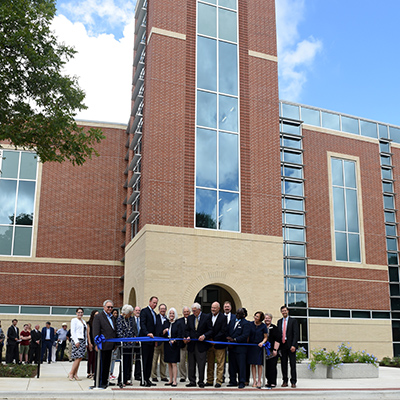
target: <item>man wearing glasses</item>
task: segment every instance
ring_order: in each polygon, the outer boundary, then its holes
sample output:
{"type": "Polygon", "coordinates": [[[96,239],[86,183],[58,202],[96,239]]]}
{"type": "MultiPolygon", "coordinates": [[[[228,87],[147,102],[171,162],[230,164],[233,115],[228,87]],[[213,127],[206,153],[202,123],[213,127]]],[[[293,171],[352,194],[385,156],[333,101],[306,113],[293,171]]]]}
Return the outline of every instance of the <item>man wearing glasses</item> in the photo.
{"type": "MultiPolygon", "coordinates": [[[[93,322],[93,334],[95,338],[100,335],[104,335],[105,339],[112,339],[116,337],[116,318],[112,315],[113,303],[111,300],[106,300],[103,304],[103,311],[95,315],[93,322]]],[[[100,386],[104,388],[110,385],[115,385],[108,382],[112,353],[116,343],[108,342],[102,343],[101,356],[100,381],[100,386]]],[[[96,346],[96,351],[98,351],[98,347],[96,346]]],[[[96,382],[96,373],[95,375],[95,384],[96,382]]],[[[97,371],[96,367],[95,371],[97,371]]],[[[96,361],[97,363],[97,356],[96,361]]]]}

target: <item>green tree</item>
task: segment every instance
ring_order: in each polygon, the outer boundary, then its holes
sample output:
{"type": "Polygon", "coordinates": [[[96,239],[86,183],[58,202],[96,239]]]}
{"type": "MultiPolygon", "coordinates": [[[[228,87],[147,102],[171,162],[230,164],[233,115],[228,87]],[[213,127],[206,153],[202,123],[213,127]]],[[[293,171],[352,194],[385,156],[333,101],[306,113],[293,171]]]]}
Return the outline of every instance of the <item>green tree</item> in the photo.
{"type": "Polygon", "coordinates": [[[36,151],[42,162],[51,161],[61,162],[65,160],[80,165],[93,155],[98,155],[93,146],[104,138],[101,129],[84,130],[76,124],[75,119],[77,112],[87,108],[83,102],[85,95],[75,78],[62,73],[63,66],[77,53],[73,48],[59,43],[49,27],[56,13],[56,0],[0,0],[0,140],[9,141],[16,146],[36,151]]]}

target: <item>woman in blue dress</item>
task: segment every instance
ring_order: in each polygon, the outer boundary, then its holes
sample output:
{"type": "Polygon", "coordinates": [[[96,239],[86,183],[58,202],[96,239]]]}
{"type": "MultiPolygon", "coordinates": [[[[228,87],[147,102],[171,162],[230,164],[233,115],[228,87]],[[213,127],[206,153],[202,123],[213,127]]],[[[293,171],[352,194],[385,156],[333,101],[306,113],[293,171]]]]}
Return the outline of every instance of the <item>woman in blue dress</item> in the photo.
{"type": "Polygon", "coordinates": [[[263,346],[266,342],[268,338],[268,329],[264,322],[265,317],[263,312],[259,311],[254,314],[254,321],[255,322],[251,323],[251,327],[249,339],[249,343],[257,344],[257,346],[248,346],[247,363],[251,365],[252,374],[253,378],[253,387],[258,387],[256,388],[261,389],[261,384],[263,361],[263,346]]]}

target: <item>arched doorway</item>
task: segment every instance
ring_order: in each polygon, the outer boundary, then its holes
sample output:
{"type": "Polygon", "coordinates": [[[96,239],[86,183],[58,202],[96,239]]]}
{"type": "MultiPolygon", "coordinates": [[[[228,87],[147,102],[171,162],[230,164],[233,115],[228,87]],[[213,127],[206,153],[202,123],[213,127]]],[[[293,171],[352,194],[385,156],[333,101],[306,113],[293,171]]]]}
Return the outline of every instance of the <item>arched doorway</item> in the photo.
{"type": "Polygon", "coordinates": [[[224,288],[218,285],[208,285],[201,289],[198,293],[194,301],[202,305],[202,311],[206,313],[211,313],[211,304],[216,301],[220,303],[221,307],[221,312],[225,301],[231,302],[232,306],[232,311],[234,314],[237,308],[241,304],[237,304],[231,294],[224,288]]]}
{"type": "Polygon", "coordinates": [[[134,307],[137,305],[136,302],[137,301],[136,298],[136,293],[134,288],[131,288],[131,292],[130,290],[128,305],[129,304],[134,307]]]}

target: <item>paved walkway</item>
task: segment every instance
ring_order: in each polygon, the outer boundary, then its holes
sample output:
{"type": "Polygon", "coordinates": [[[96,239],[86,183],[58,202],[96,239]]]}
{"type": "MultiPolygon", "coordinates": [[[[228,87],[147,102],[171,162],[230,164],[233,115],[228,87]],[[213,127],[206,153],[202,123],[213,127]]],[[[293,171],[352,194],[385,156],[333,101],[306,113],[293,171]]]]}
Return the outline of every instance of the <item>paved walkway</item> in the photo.
{"type": "Polygon", "coordinates": [[[373,379],[343,379],[339,380],[327,379],[303,379],[299,381],[296,389],[288,388],[276,388],[272,390],[248,388],[240,390],[236,388],[227,388],[224,384],[221,389],[209,388],[202,389],[196,388],[186,388],[184,383],[179,383],[177,388],[165,388],[164,383],[159,382],[154,388],[142,388],[135,380],[132,387],[121,389],[114,387],[110,387],[105,390],[90,390],[89,386],[93,385],[93,381],[86,378],[86,362],[82,362],[80,368],[80,375],[83,381],[68,381],[67,376],[72,364],[68,362],[59,362],[51,364],[42,364],[40,378],[0,378],[0,399],[39,399],[43,400],[52,399],[150,399],[163,399],[169,400],[176,399],[207,399],[218,396],[219,400],[228,399],[244,399],[248,400],[264,398],[277,399],[295,399],[299,398],[310,399],[391,399],[400,400],[400,368],[380,367],[380,377],[373,379]]]}

